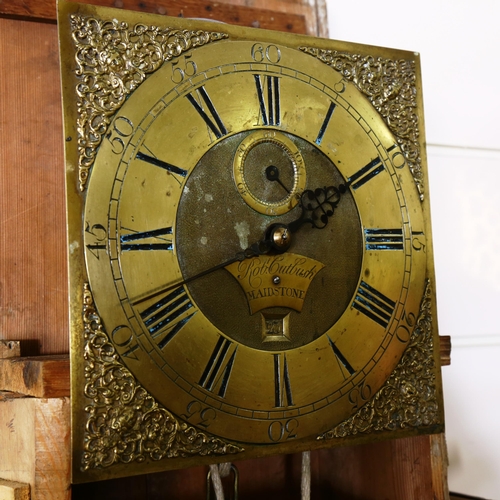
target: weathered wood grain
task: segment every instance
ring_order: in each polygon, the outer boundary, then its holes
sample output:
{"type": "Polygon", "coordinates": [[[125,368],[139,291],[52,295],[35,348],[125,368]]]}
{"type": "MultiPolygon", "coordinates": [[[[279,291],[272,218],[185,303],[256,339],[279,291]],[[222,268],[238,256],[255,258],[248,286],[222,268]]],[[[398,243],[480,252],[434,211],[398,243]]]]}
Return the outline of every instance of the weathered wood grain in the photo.
{"type": "Polygon", "coordinates": [[[12,358],[19,357],[21,353],[20,341],[6,340],[0,340],[0,359],[12,358]]]}
{"type": "MultiPolygon", "coordinates": [[[[303,8],[292,12],[290,8],[286,11],[272,10],[273,2],[268,2],[258,7],[249,7],[245,5],[236,5],[232,3],[192,0],[80,0],[80,3],[97,4],[103,6],[112,7],[178,17],[212,19],[238,25],[298,33],[306,33],[306,22],[303,8]]],[[[0,0],[0,14],[26,18],[41,19],[55,22],[57,15],[56,0],[14,0],[8,2],[0,0]]],[[[289,7],[294,6],[293,2],[289,7]]]]}
{"type": "Polygon", "coordinates": [[[28,397],[13,393],[0,392],[0,479],[30,484],[31,500],[67,500],[71,499],[70,484],[70,425],[69,398],[52,398],[48,399],[28,397]]]}
{"type": "Polygon", "coordinates": [[[30,500],[30,488],[29,484],[22,483],[0,479],[0,500],[30,500]]]}
{"type": "Polygon", "coordinates": [[[47,356],[27,357],[0,359],[0,390],[6,391],[10,391],[41,398],[52,398],[70,396],[70,364],[68,355],[51,355],[47,356]]]}

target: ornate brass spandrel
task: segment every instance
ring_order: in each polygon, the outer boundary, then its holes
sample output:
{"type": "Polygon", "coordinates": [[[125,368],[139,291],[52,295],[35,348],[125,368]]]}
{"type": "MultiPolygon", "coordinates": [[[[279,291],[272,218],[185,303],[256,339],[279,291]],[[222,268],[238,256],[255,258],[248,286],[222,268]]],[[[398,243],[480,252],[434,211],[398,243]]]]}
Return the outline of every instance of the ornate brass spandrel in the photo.
{"type": "Polygon", "coordinates": [[[180,30],[137,24],[130,28],[128,23],[115,20],[103,20],[92,17],[72,14],[70,18],[72,37],[75,47],[76,74],[78,81],[76,86],[77,102],[77,115],[79,186],[81,191],[85,190],[90,170],[93,164],[97,150],[112,118],[132,92],[144,81],[148,74],[155,72],[164,62],[172,60],[192,49],[228,37],[226,33],[200,31],[180,30]]]}
{"type": "Polygon", "coordinates": [[[119,356],[104,330],[101,320],[95,308],[91,291],[89,285],[85,282],[83,292],[84,352],[85,394],[87,401],[85,408],[84,450],[81,459],[81,470],[104,468],[117,464],[161,460],[167,458],[235,454],[245,450],[241,447],[199,431],[194,427],[178,419],[163,407],[140,385],[132,374],[122,363],[119,356]]]}
{"type": "Polygon", "coordinates": [[[423,201],[425,190],[419,139],[419,117],[417,111],[416,70],[414,61],[401,59],[395,60],[379,57],[367,56],[333,50],[321,49],[309,47],[299,47],[302,51],[311,55],[340,72],[346,80],[352,82],[369,100],[381,116],[398,141],[414,179],[421,200],[423,201]]]}
{"type": "Polygon", "coordinates": [[[317,440],[343,438],[360,434],[370,434],[383,431],[393,431],[398,429],[421,428],[430,427],[441,423],[433,351],[432,314],[432,285],[427,281],[418,317],[406,350],[400,362],[388,380],[375,396],[357,412],[339,425],[317,437],[317,440]]]}

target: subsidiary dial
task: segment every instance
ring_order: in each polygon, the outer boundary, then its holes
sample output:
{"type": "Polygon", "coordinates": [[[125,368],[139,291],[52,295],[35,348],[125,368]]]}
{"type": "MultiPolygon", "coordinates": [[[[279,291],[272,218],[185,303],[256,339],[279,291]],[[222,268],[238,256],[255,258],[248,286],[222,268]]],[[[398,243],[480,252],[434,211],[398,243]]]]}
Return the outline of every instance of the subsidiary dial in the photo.
{"type": "Polygon", "coordinates": [[[233,161],[233,178],[239,193],[247,204],[259,213],[266,215],[281,215],[290,211],[299,203],[301,194],[306,186],[306,172],[302,156],[298,148],[288,137],[278,131],[262,129],[254,132],[245,137],[238,147],[233,161]]]}

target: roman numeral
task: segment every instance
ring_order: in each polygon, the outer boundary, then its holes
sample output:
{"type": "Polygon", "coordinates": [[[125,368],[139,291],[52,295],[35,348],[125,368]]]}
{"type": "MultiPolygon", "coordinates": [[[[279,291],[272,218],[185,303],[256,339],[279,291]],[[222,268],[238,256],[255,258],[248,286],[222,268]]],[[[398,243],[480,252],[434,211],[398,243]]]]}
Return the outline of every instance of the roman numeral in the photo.
{"type": "Polygon", "coordinates": [[[357,172],[347,179],[348,183],[347,184],[355,190],[362,186],[377,175],[384,170],[384,166],[379,157],[377,157],[362,168],[357,172]]]}
{"type": "Polygon", "coordinates": [[[131,233],[120,236],[121,250],[126,251],[136,250],[140,251],[149,250],[173,250],[172,238],[163,238],[164,235],[173,235],[172,226],[149,231],[131,233]],[[144,242],[143,240],[156,239],[165,240],[161,243],[155,242],[144,242]]]}
{"type": "Polygon", "coordinates": [[[280,126],[280,92],[279,77],[275,76],[264,75],[264,85],[260,75],[254,74],[255,81],[263,125],[280,126]]]}
{"type": "Polygon", "coordinates": [[[396,303],[363,281],[362,281],[355,297],[352,307],[356,309],[386,329],[394,311],[396,303]]]}
{"type": "Polygon", "coordinates": [[[219,397],[224,398],[226,393],[229,380],[236,356],[237,348],[231,341],[220,336],[200,379],[199,385],[205,389],[212,392],[216,391],[216,393],[219,397]]]}
{"type": "Polygon", "coordinates": [[[404,250],[404,244],[403,229],[386,229],[373,228],[364,230],[365,236],[365,244],[367,250],[404,250]]]}
{"type": "Polygon", "coordinates": [[[159,159],[151,155],[149,155],[143,152],[138,152],[135,158],[168,171],[169,172],[178,175],[182,177],[187,177],[188,171],[159,159]]]}
{"type": "Polygon", "coordinates": [[[355,372],[354,368],[350,364],[342,353],[331,339],[327,335],[329,342],[330,346],[335,356],[340,369],[345,379],[346,379],[353,375],[355,372]],[[345,372],[347,372],[348,376],[345,375],[345,372]]]}
{"type": "Polygon", "coordinates": [[[190,309],[194,307],[184,287],[179,287],[166,295],[142,312],[140,316],[152,337],[160,348],[163,349],[194,315],[197,311],[190,312],[190,309]],[[186,312],[191,314],[185,315],[186,312]]]}
{"type": "Polygon", "coordinates": [[[282,354],[274,354],[274,368],[275,390],[275,407],[279,408],[294,405],[289,374],[287,361],[285,352],[282,354]]]}
{"type": "Polygon", "coordinates": [[[187,98],[205,122],[210,129],[218,139],[227,134],[228,133],[208,94],[203,86],[202,86],[195,91],[205,104],[208,110],[208,114],[198,100],[190,93],[186,95],[187,98]]]}
{"type": "Polygon", "coordinates": [[[335,103],[331,102],[323,123],[321,127],[317,137],[315,141],[317,143],[316,144],[320,145],[322,141],[327,128],[333,113],[335,109],[336,105],[335,103]]]}

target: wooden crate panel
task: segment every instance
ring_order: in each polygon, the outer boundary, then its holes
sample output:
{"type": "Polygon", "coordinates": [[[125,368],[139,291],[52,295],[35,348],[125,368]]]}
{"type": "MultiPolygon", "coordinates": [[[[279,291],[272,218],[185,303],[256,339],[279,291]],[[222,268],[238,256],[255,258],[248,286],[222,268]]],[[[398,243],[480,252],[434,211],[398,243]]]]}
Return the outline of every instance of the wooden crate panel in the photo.
{"type": "MultiPolygon", "coordinates": [[[[258,6],[237,5],[231,2],[215,2],[192,0],[80,0],[81,3],[97,4],[103,6],[128,9],[163,15],[212,19],[237,25],[246,26],[298,33],[306,33],[306,15],[311,8],[303,6],[297,9],[279,10],[273,10],[273,2],[268,2],[258,6]]],[[[57,16],[56,0],[28,0],[22,1],[16,0],[8,3],[0,3],[0,14],[10,15],[55,21],[57,16]]]]}
{"type": "Polygon", "coordinates": [[[69,350],[68,321],[66,240],[63,146],[57,34],[55,25],[0,18],[0,220],[2,229],[0,243],[0,338],[26,341],[24,355],[43,353],[63,353],[69,350]]]}

